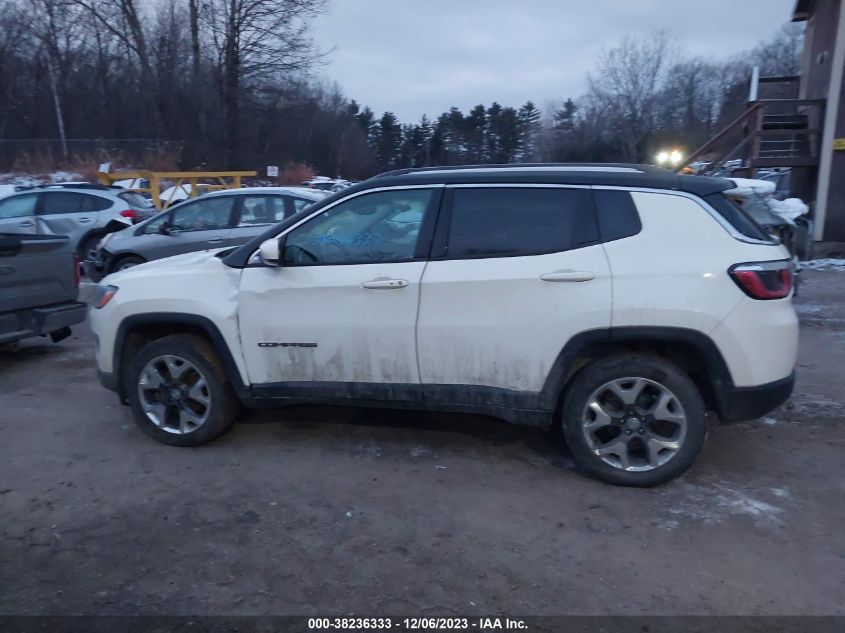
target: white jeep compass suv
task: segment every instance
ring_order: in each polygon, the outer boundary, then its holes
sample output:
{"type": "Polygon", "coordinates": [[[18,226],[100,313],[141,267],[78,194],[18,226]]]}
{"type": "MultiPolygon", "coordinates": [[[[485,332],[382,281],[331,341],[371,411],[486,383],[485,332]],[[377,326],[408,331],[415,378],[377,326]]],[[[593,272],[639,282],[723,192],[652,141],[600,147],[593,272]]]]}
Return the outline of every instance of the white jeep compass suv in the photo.
{"type": "Polygon", "coordinates": [[[148,263],[105,278],[92,314],[101,382],[118,393],[144,432],[165,443],[183,446],[203,445],[229,430],[242,408],[309,403],[358,404],[487,414],[520,424],[559,425],[577,463],[585,471],[609,483],[644,486],[658,484],[684,473],[704,446],[709,410],[725,421],[758,417],[785,402],[793,387],[798,327],[791,301],[793,273],[788,253],[721,193],[735,185],[724,179],[678,175],[651,167],[632,165],[526,165],[412,169],[386,173],[333,195],[237,249],[188,254],[148,263]]]}

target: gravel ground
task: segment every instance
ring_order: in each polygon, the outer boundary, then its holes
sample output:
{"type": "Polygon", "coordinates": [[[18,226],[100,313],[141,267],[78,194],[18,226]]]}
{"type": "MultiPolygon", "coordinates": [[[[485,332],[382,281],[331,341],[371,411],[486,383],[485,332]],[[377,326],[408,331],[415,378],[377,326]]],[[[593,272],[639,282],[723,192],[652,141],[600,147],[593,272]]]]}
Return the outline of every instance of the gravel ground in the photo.
{"type": "Polygon", "coordinates": [[[806,271],[798,305],[803,325],[796,392],[792,400],[766,418],[730,426],[714,425],[703,455],[688,475],[664,487],[647,490],[615,488],[584,478],[545,432],[478,417],[332,408],[304,408],[260,412],[211,446],[181,450],[156,443],[135,430],[128,410],[95,381],[90,335],[85,326],[57,346],[34,340],[0,352],[0,614],[408,614],[845,614],[845,472],[842,455],[845,448],[845,272],[806,271]]]}

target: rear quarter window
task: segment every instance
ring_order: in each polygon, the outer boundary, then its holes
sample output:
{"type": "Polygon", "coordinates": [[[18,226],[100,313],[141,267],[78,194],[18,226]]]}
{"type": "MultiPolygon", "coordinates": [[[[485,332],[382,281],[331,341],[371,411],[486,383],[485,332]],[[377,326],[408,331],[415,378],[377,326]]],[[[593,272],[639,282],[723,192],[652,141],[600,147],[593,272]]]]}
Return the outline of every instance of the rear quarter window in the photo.
{"type": "Polygon", "coordinates": [[[744,236],[753,239],[771,242],[772,238],[736,203],[722,193],[715,193],[704,196],[704,200],[727,222],[739,233],[744,236]]]}

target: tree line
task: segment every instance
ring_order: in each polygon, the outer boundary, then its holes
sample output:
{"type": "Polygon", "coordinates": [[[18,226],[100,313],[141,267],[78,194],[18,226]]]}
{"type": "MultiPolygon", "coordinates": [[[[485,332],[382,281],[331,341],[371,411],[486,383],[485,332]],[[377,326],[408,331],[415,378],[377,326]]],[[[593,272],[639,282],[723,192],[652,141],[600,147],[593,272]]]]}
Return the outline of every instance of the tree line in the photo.
{"type": "Polygon", "coordinates": [[[802,27],[786,25],[769,40],[740,55],[721,61],[684,55],[665,33],[626,38],[603,53],[588,78],[586,94],[543,104],[543,111],[530,99],[520,106],[478,104],[465,112],[455,106],[436,117],[403,124],[391,111],[380,114],[344,95],[339,86],[316,79],[328,55],[309,36],[313,19],[327,8],[323,0],[0,0],[0,170],[18,168],[37,151],[56,166],[79,160],[110,160],[137,165],[187,169],[206,168],[258,169],[267,164],[301,164],[323,174],[359,179],[384,170],[415,166],[538,161],[650,161],[654,150],[668,143],[691,149],[711,136],[744,107],[752,66],[760,66],[762,75],[798,74],[802,27]],[[58,139],[46,145],[35,144],[35,139],[58,139]],[[91,144],[91,139],[109,139],[109,144],[91,144]]]}

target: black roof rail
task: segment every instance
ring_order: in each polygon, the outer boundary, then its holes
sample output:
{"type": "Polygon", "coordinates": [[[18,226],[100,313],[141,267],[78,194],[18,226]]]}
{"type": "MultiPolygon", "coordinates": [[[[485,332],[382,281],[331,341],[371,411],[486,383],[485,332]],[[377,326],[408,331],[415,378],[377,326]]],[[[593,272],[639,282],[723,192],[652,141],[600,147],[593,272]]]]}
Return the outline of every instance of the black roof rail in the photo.
{"type": "Polygon", "coordinates": [[[606,163],[584,162],[572,162],[568,163],[533,163],[479,164],[436,166],[398,169],[378,174],[374,178],[405,175],[438,171],[471,171],[487,170],[491,171],[500,170],[536,170],[565,171],[569,169],[573,171],[588,171],[593,170],[597,172],[606,171],[633,170],[648,174],[666,174],[671,172],[663,168],[652,165],[633,163],[606,163]]]}

